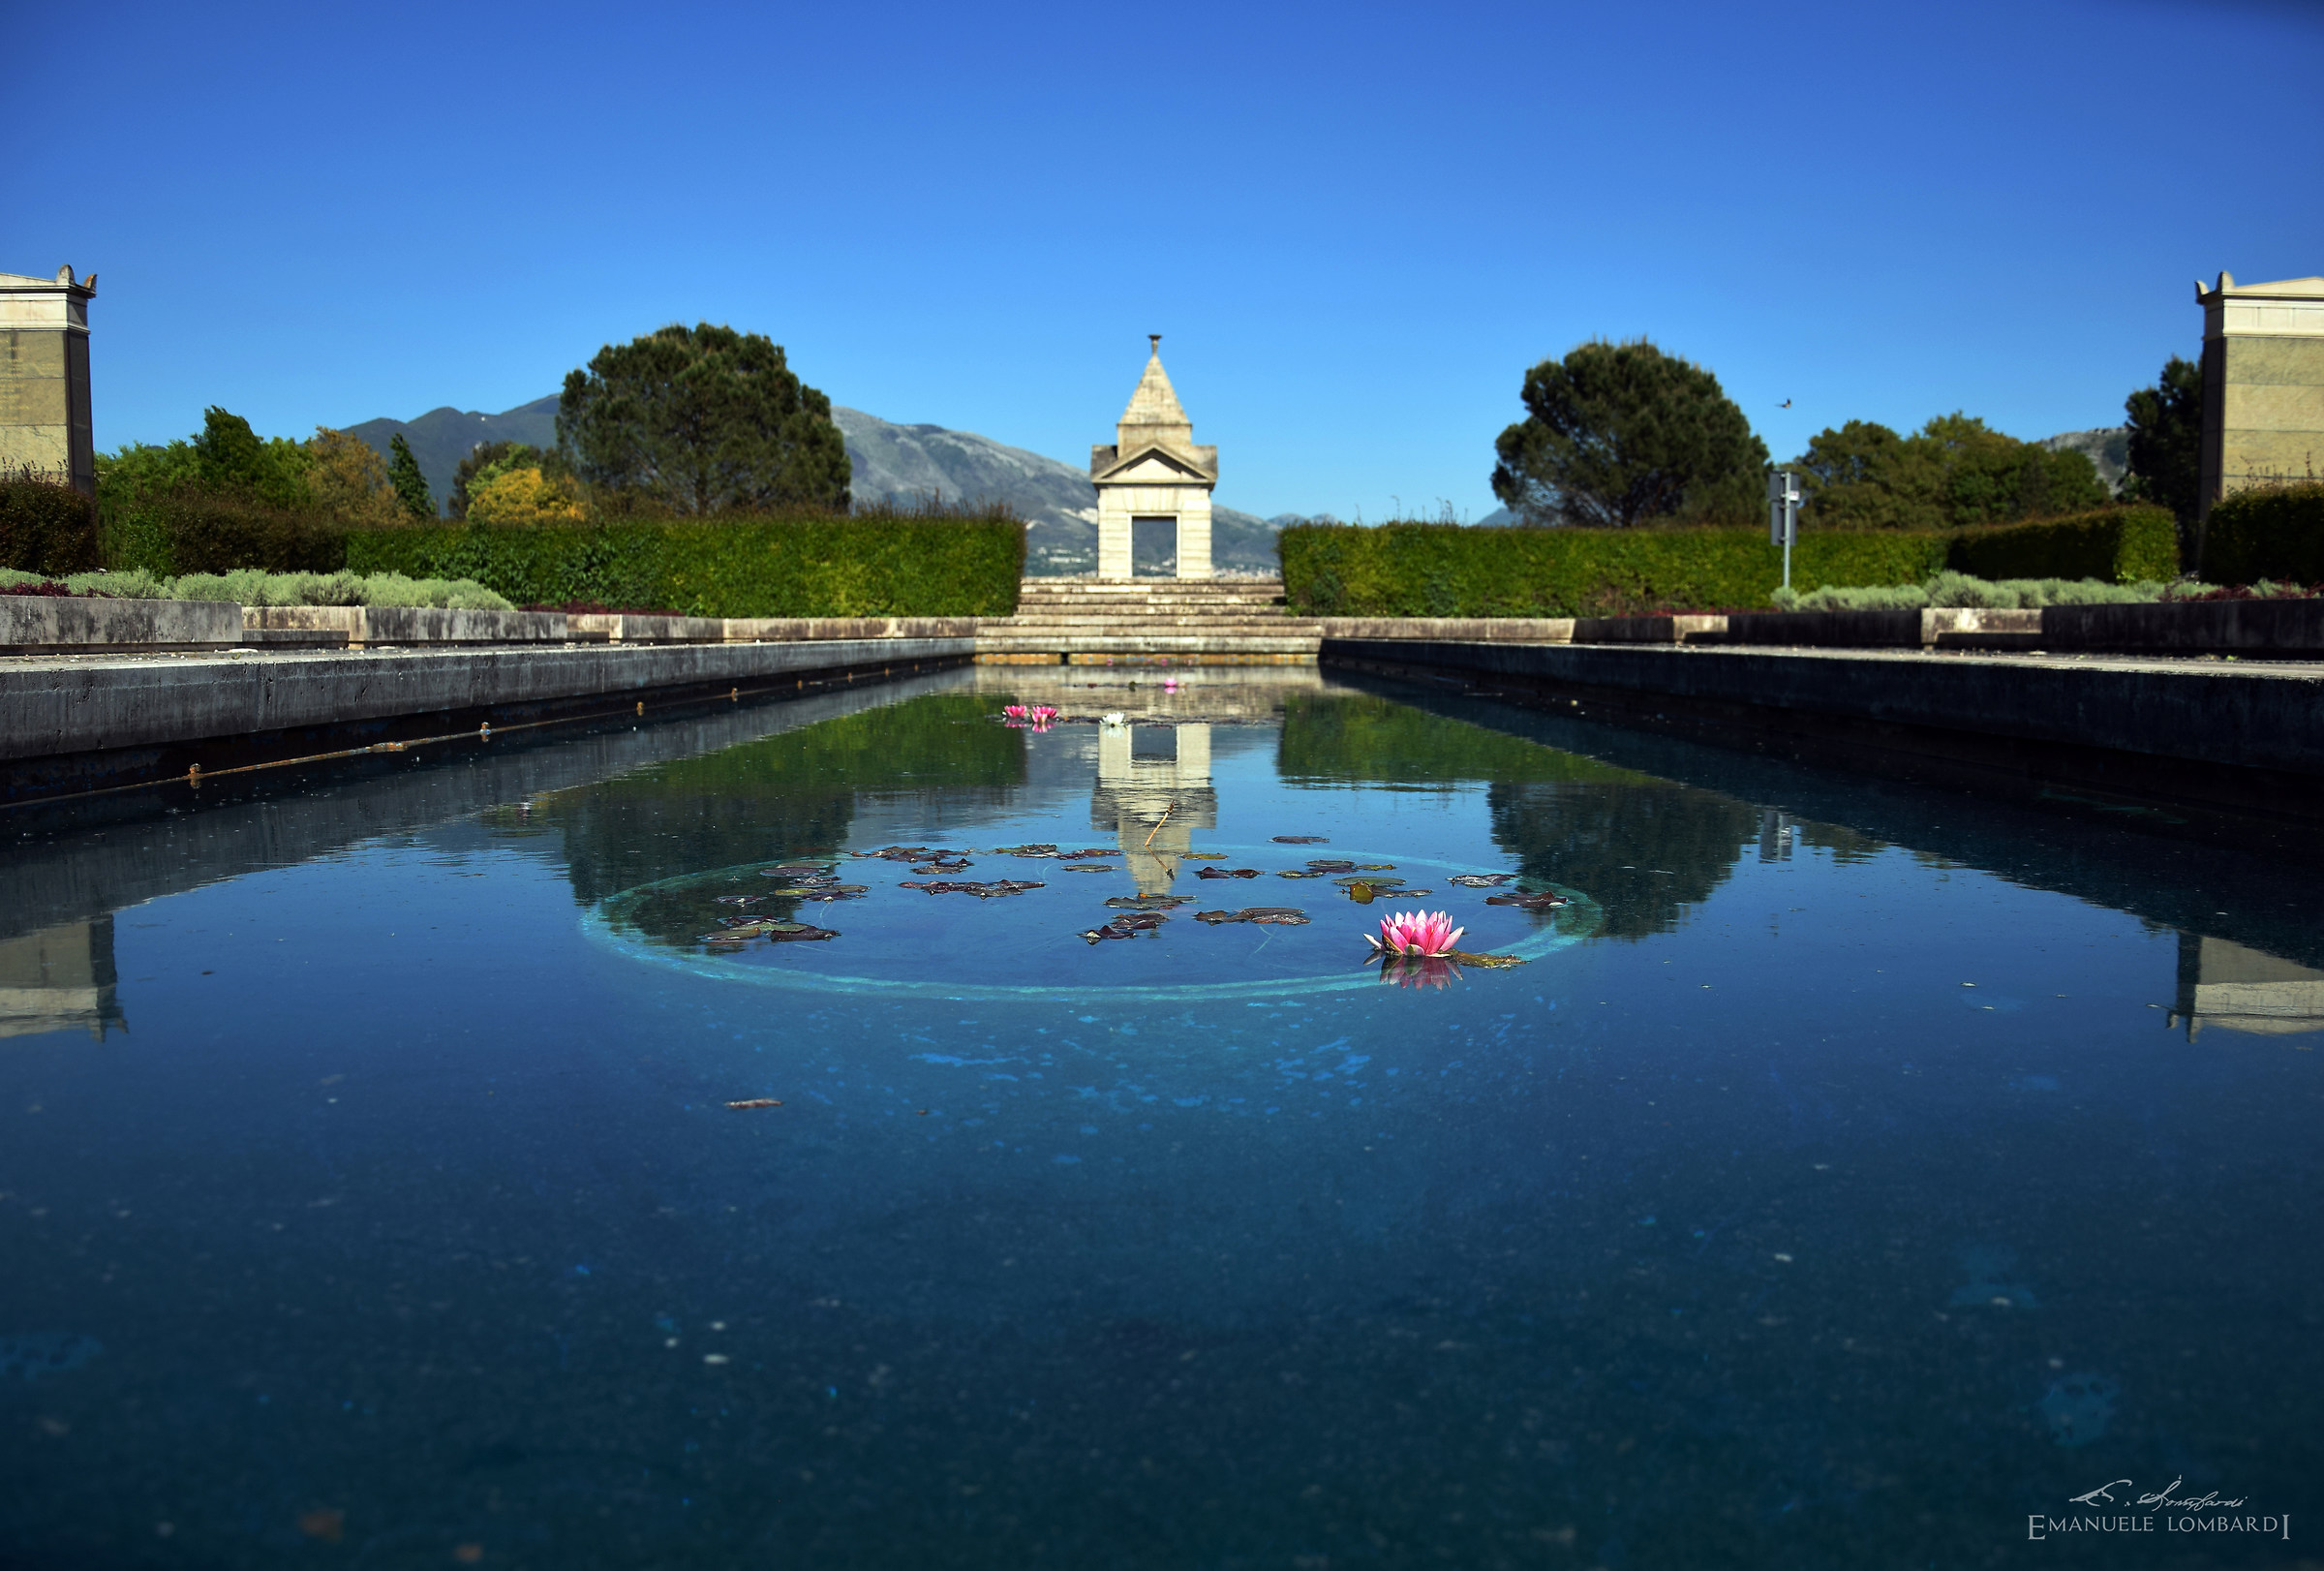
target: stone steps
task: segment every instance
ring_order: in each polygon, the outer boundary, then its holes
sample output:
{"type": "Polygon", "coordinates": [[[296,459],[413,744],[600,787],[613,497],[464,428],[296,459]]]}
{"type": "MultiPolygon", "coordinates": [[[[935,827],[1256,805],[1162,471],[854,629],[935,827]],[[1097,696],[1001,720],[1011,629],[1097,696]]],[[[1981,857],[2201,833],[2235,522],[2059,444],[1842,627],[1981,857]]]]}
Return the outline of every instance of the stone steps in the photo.
{"type": "Polygon", "coordinates": [[[1312,659],[1321,645],[1321,623],[1288,616],[1282,609],[1280,580],[1121,580],[1047,578],[1022,580],[1017,614],[1008,618],[981,619],[976,642],[980,656],[1140,657],[1234,660],[1239,658],[1312,659]]]}

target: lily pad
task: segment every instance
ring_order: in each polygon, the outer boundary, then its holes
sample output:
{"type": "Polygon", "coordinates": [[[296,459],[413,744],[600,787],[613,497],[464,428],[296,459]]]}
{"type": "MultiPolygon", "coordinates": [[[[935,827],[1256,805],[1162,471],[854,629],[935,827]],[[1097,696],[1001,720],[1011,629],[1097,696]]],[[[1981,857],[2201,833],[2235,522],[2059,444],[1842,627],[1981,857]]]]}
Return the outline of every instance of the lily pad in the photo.
{"type": "Polygon", "coordinates": [[[1351,872],[1355,870],[1357,865],[1352,860],[1333,858],[1313,858],[1306,863],[1306,867],[1313,872],[1322,873],[1351,872]]]}
{"type": "Polygon", "coordinates": [[[1153,911],[1135,911],[1116,916],[1098,928],[1084,931],[1079,935],[1094,946],[1097,942],[1133,938],[1137,933],[1156,930],[1169,919],[1164,913],[1153,911]]]}
{"type": "Polygon", "coordinates": [[[1122,853],[1116,847],[1095,847],[1072,851],[1062,851],[1057,853],[1057,860],[1068,861],[1115,856],[1122,853]]]}
{"type": "Polygon", "coordinates": [[[1307,869],[1309,870],[1282,870],[1277,873],[1278,877],[1288,878],[1307,878],[1325,877],[1325,870],[1307,869]]]}
{"type": "Polygon", "coordinates": [[[1520,956],[1453,951],[1449,957],[1459,964],[1484,969],[1506,969],[1528,964],[1527,960],[1520,956]]]}
{"type": "Polygon", "coordinates": [[[1227,853],[1189,851],[1179,853],[1183,859],[1200,860],[1224,860],[1228,859],[1227,853]]]}
{"type": "Polygon", "coordinates": [[[1339,877],[1333,880],[1342,886],[1366,885],[1382,891],[1402,884],[1405,880],[1401,878],[1380,878],[1362,874],[1339,877]]]}
{"type": "Polygon", "coordinates": [[[768,938],[774,942],[827,940],[841,936],[838,932],[797,922],[777,922],[769,924],[768,938]]]}
{"type": "Polygon", "coordinates": [[[745,895],[729,895],[713,897],[716,904],[742,906],[764,897],[764,892],[745,895]]]}
{"type": "Polygon", "coordinates": [[[937,875],[963,871],[972,865],[967,857],[951,858],[933,859],[926,863],[912,866],[910,871],[917,875],[937,875]]]}
{"type": "Polygon", "coordinates": [[[983,899],[1014,895],[1046,885],[1038,881],[1003,879],[988,881],[939,880],[929,881],[903,880],[898,887],[921,889],[931,894],[964,893],[983,899]]]}
{"type": "Polygon", "coordinates": [[[859,857],[921,863],[938,859],[953,859],[962,858],[971,853],[964,850],[922,846],[908,847],[892,846],[878,850],[849,853],[859,857]]]}
{"type": "Polygon", "coordinates": [[[1197,878],[1207,879],[1235,878],[1254,878],[1261,876],[1261,870],[1253,869],[1235,869],[1204,868],[1197,871],[1197,878]]]}
{"type": "Polygon", "coordinates": [[[1061,871],[1067,873],[1091,873],[1102,874],[1120,870],[1112,866],[1097,864],[1084,864],[1064,867],[1061,871]]]}
{"type": "Polygon", "coordinates": [[[1531,910],[1552,909],[1570,904],[1565,897],[1544,893],[1518,892],[1486,897],[1484,904],[1491,906],[1506,906],[1531,910]]]}
{"type": "Polygon", "coordinates": [[[1035,843],[1013,847],[997,847],[991,854],[1033,858],[1055,858],[1059,854],[1057,846],[1051,843],[1035,843]]]}
{"type": "Polygon", "coordinates": [[[1262,925],[1307,925],[1310,920],[1301,909],[1291,908],[1260,907],[1242,909],[1233,911],[1220,910],[1197,912],[1194,918],[1209,925],[1232,923],[1252,923],[1262,925]]]}
{"type": "Polygon", "coordinates": [[[1513,881],[1517,875],[1503,873],[1486,875],[1469,874],[1453,875],[1447,880],[1452,884],[1464,887],[1493,887],[1513,881]]]}
{"type": "Polygon", "coordinates": [[[1371,872],[1392,871],[1396,865],[1391,863],[1373,863],[1369,864],[1353,864],[1357,871],[1371,872]]]}
{"type": "Polygon", "coordinates": [[[1193,903],[1194,896],[1165,894],[1110,897],[1105,903],[1109,909],[1135,910],[1168,910],[1181,905],[1193,903]]]}
{"type": "Polygon", "coordinates": [[[1310,835],[1282,835],[1271,837],[1274,843],[1296,845],[1328,844],[1329,837],[1310,835]]]}

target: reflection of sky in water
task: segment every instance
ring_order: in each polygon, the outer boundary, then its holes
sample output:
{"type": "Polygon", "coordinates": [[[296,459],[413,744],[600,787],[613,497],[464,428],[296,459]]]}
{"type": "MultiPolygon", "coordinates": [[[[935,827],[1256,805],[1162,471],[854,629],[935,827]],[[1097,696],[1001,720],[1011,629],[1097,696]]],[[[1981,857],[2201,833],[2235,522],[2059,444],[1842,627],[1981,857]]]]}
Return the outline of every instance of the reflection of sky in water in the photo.
{"type": "MultiPolygon", "coordinates": [[[[2134,866],[2234,912],[2304,898],[2304,884],[2254,860],[1751,762],[1728,795],[1717,755],[1642,754],[1635,739],[1572,727],[1581,756],[1381,701],[1313,693],[1278,726],[1216,726],[1208,762],[1215,816],[1187,848],[1298,833],[1399,858],[1553,878],[1602,903],[1606,934],[1449,987],[1162,1001],[1054,987],[1115,948],[1073,939],[1115,879],[1061,878],[1008,909],[983,978],[1055,922],[1040,996],[868,998],[744,986],[640,961],[588,938],[583,918],[622,889],[849,844],[1105,844],[1087,727],[992,745],[972,721],[862,723],[574,781],[396,817],[400,779],[172,820],[228,842],[261,820],[295,865],[198,876],[114,911],[110,946],[126,1037],[60,1026],[0,1043],[0,1344],[71,1365],[0,1385],[0,1559],[280,1564],[319,1552],[301,1516],[344,1512],[343,1552],[382,1565],[437,1564],[472,1542],[500,1564],[1887,1564],[1901,1541],[1942,1564],[1972,1563],[2105,1476],[2174,1476],[2297,1511],[2317,1459],[2304,1402],[2320,1371],[2296,1306],[2316,1301],[2313,1035],[2166,1030],[2186,982],[2180,938],[2091,895],[2134,866]],[[323,815],[354,832],[298,840],[323,815]]],[[[1187,887],[1203,904],[1301,904],[1354,967],[1371,911],[1274,879],[1187,887]]],[[[152,858],[120,827],[28,865],[96,882],[152,858]]],[[[922,901],[883,863],[871,900],[807,909],[845,935],[803,963],[882,932],[874,903],[922,901]]],[[[1262,931],[1178,921],[1170,939],[1230,958],[1262,931]]]]}

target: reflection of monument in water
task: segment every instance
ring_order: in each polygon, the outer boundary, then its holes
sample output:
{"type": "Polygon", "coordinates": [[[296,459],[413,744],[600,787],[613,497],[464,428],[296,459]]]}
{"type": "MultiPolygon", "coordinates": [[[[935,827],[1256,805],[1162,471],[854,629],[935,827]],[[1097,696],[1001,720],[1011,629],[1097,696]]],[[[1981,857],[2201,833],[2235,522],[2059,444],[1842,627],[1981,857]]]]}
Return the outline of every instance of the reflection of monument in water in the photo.
{"type": "Polygon", "coordinates": [[[1210,780],[1211,726],[1206,722],[1166,726],[1104,725],[1099,731],[1097,779],[1091,802],[1091,827],[1115,833],[1141,895],[1168,892],[1191,845],[1192,829],[1216,827],[1216,794],[1210,780]]]}
{"type": "Polygon", "coordinates": [[[42,929],[0,941],[0,1038],[78,1029],[103,1041],[108,1028],[126,1031],[126,1021],[117,1000],[111,916],[42,929]]]}
{"type": "Polygon", "coordinates": [[[2184,1023],[2190,1042],[2206,1026],[2266,1035],[2324,1031],[2324,972],[2222,939],[2181,933],[2177,1002],[2169,1018],[2173,1026],[2184,1023]]]}

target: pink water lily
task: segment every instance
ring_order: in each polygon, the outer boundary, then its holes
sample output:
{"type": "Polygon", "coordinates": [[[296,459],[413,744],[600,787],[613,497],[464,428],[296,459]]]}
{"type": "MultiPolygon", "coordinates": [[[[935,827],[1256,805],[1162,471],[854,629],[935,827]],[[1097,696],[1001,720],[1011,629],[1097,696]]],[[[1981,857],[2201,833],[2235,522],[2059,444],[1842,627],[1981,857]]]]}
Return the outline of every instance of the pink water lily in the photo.
{"type": "Polygon", "coordinates": [[[1387,954],[1437,957],[1452,954],[1465,928],[1452,928],[1449,913],[1442,911],[1428,912],[1413,911],[1391,913],[1381,920],[1379,938],[1365,937],[1375,949],[1387,954]]]}

